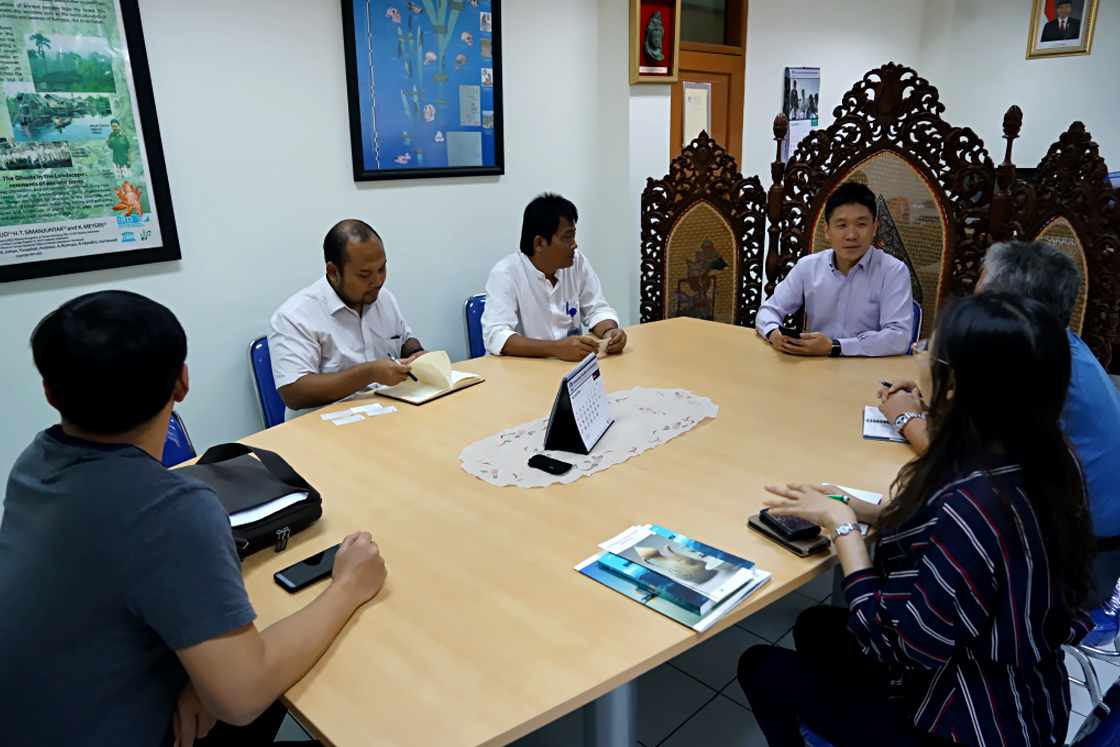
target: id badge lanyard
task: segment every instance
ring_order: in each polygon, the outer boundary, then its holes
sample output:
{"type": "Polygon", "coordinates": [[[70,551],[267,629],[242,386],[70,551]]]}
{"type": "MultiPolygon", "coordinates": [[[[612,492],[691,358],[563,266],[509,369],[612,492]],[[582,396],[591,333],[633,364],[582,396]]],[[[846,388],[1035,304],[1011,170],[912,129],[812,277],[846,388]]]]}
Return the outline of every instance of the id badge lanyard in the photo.
{"type": "Polygon", "coordinates": [[[574,305],[566,300],[565,305],[566,312],[569,318],[569,327],[567,333],[567,337],[581,335],[581,326],[577,318],[579,312],[578,305],[574,305]]]}

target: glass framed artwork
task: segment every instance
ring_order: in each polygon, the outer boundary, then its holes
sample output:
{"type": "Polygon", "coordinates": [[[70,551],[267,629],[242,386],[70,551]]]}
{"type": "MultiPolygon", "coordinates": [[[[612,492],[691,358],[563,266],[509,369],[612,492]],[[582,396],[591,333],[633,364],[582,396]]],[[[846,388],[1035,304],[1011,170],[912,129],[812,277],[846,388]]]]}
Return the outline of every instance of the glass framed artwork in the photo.
{"type": "Polygon", "coordinates": [[[353,171],[355,181],[504,174],[500,0],[342,0],[343,20],[353,171]]]}
{"type": "Polygon", "coordinates": [[[0,37],[11,53],[4,58],[3,93],[6,106],[0,117],[0,283],[181,259],[181,255],[161,143],[137,0],[90,0],[78,4],[31,0],[0,6],[0,37]]]}
{"type": "Polygon", "coordinates": [[[681,0],[630,0],[630,84],[649,83],[674,84],[678,81],[680,33],[681,0]]]}
{"type": "Polygon", "coordinates": [[[1097,11],[1098,0],[1032,0],[1033,4],[1027,54],[1027,59],[1090,54],[1097,11]]]}

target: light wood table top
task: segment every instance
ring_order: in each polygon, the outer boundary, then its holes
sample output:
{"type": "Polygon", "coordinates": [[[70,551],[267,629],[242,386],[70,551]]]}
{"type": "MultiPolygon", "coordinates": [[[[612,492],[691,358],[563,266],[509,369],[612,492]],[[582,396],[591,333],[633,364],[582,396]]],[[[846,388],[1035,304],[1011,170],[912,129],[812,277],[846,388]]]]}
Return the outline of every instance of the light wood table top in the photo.
{"type": "Polygon", "coordinates": [[[861,439],[862,406],[874,403],[878,380],[915,376],[912,358],[864,359],[795,358],[777,353],[751,329],[686,319],[629,327],[625,353],[600,361],[608,392],[642,386],[687,389],[720,405],[719,414],[673,440],[601,473],[546,488],[495,487],[462,471],[459,455],[467,445],[505,429],[547,415],[561,378],[574,364],[553,360],[489,357],[462,362],[455,368],[483,375],[487,382],[419,407],[369,396],[400,411],[339,427],[312,414],[249,437],[245,442],[278,452],[323,495],[324,517],[313,527],[292,537],[286,553],[262,551],[245,560],[243,576],[262,628],[306,605],[325,585],[289,595],[273,582],[272,573],[336,543],[355,529],[370,530],[385,556],[390,575],[382,593],[358,612],[323,659],[285,698],[303,722],[336,747],[371,745],[503,746],[696,645],[832,567],[835,556],[797,557],[746,528],[747,518],[761,509],[765,483],[832,482],[884,493],[911,452],[906,445],[861,439]],[[598,544],[634,524],[657,523],[754,561],[774,578],[702,636],[573,571],[573,566],[595,553],[598,544]]]}

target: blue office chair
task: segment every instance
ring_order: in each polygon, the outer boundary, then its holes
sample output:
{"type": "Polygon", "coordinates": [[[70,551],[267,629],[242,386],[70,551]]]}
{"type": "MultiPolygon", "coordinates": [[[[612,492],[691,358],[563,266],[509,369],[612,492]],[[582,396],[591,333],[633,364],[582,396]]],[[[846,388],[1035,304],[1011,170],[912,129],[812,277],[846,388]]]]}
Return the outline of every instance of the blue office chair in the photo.
{"type": "Polygon", "coordinates": [[[1094,713],[1086,720],[1073,743],[1077,745],[1108,745],[1117,743],[1107,739],[1101,741],[1104,734],[1115,736],[1120,734],[1120,708],[1110,708],[1106,699],[1117,705],[1117,698],[1101,692],[1099,680],[1090,659],[1095,659],[1112,663],[1120,662],[1120,579],[1103,608],[1090,612],[1094,627],[1077,646],[1062,646],[1080,667],[1083,680],[1069,674],[1069,681],[1087,689],[1094,713]]]}
{"type": "Polygon", "coordinates": [[[170,468],[195,457],[196,453],[190,439],[180,415],[174,409],[172,412],[161,458],[163,465],[170,468]]]}
{"type": "Polygon", "coordinates": [[[473,295],[465,304],[465,313],[469,354],[471,358],[481,357],[487,354],[483,336],[481,321],[485,306],[486,293],[473,295]]]}
{"type": "Polygon", "coordinates": [[[912,301],[912,326],[911,347],[907,349],[907,355],[913,355],[912,345],[917,342],[919,338],[924,317],[922,309],[916,301],[912,301]]]}
{"type": "Polygon", "coordinates": [[[255,386],[255,390],[262,417],[266,428],[270,428],[285,421],[285,406],[277,391],[274,381],[268,344],[267,337],[260,337],[252,342],[249,348],[249,355],[250,367],[255,386]]]}

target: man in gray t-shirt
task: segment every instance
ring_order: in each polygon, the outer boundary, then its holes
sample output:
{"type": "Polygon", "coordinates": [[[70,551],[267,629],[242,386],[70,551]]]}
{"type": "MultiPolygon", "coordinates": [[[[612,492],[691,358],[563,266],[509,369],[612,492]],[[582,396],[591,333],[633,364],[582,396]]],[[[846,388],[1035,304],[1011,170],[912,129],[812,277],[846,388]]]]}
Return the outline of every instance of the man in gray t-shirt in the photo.
{"type": "Polygon", "coordinates": [[[165,469],[160,462],[133,445],[97,443],[67,436],[58,425],[40,433],[17,460],[8,481],[0,540],[0,602],[7,611],[0,616],[0,669],[13,690],[2,698],[17,719],[0,721],[14,744],[162,745],[171,733],[171,714],[188,676],[174,653],[251,623],[256,617],[247,597],[226,514],[212,490],[196,480],[165,469]]]}
{"type": "Polygon", "coordinates": [[[385,579],[385,565],[368,533],[350,534],[337,552],[331,584],[304,609],[260,632],[244,588],[227,515],[213,491],[201,482],[165,469],[159,461],[173,405],[188,393],[185,334],[171,311],[137,294],[111,291],[79,296],[46,317],[35,329],[31,345],[49,403],[61,413],[61,423],[37,435],[12,468],[6,491],[0,537],[0,722],[4,745],[168,746],[177,740],[185,747],[204,736],[199,746],[271,744],[284,712],[274,702],[316,663],[354,611],[378,593],[385,579]]]}

